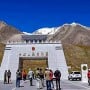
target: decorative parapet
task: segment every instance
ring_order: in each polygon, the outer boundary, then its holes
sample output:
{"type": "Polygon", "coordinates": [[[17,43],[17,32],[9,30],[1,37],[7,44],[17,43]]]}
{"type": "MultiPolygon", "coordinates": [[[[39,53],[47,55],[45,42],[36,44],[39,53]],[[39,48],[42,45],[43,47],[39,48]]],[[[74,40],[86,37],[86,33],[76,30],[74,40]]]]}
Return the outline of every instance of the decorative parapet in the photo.
{"type": "Polygon", "coordinates": [[[43,43],[47,44],[60,43],[61,45],[61,41],[51,41],[53,40],[49,41],[42,41],[44,40],[40,41],[38,40],[36,43],[34,39],[31,43],[31,41],[26,42],[26,41],[19,42],[21,41],[7,41],[6,45],[7,44],[11,44],[9,45],[13,44],[17,44],[15,45],[20,44],[45,44],[43,43]]]}

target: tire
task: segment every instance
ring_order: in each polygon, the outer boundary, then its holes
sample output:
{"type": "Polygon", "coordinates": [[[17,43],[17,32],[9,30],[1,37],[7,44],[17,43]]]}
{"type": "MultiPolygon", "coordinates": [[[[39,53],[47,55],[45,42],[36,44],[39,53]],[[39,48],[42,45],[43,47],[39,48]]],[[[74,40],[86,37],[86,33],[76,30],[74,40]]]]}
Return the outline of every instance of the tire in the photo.
{"type": "Polygon", "coordinates": [[[79,80],[81,81],[81,77],[79,80]]]}
{"type": "Polygon", "coordinates": [[[70,80],[70,78],[67,79],[70,80]]]}

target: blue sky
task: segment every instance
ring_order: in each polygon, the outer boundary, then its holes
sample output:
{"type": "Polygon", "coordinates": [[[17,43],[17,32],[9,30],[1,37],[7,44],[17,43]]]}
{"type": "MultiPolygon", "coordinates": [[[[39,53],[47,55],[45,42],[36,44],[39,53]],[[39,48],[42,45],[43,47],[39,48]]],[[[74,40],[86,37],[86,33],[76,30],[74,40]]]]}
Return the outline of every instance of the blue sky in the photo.
{"type": "Polygon", "coordinates": [[[70,23],[75,22],[80,23],[87,26],[90,26],[90,0],[0,0],[0,20],[4,21],[8,24],[9,24],[19,29],[19,30],[28,32],[32,32],[40,28],[45,27],[56,27],[64,24],[65,23],[70,23]]]}

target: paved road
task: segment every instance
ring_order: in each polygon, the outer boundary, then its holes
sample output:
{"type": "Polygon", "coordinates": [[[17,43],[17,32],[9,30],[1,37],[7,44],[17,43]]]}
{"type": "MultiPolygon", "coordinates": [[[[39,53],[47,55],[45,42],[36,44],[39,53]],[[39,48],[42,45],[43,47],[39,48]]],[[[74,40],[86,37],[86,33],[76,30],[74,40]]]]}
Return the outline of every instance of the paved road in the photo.
{"type": "MultiPolygon", "coordinates": [[[[90,90],[90,85],[89,87],[87,83],[83,83],[80,81],[69,81],[65,80],[67,81],[61,81],[61,90],[90,90]]],[[[20,88],[16,88],[15,85],[15,81],[12,82],[12,84],[3,84],[2,80],[1,82],[0,80],[0,90],[37,90],[35,84],[35,80],[33,84],[35,86],[29,86],[29,81],[24,81],[26,82],[22,81],[21,82],[21,87],[20,88]]],[[[44,89],[39,89],[42,90],[46,90],[46,87],[42,88],[44,89]]],[[[55,90],[54,88],[53,90],[55,90]]],[[[55,82],[54,83],[55,85],[55,82]]]]}

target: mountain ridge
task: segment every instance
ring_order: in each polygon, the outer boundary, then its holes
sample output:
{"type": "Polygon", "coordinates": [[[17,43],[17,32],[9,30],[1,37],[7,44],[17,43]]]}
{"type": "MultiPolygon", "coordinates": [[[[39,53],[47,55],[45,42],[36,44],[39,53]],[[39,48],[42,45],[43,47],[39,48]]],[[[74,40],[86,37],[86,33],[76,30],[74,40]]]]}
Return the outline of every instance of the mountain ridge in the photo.
{"type": "Polygon", "coordinates": [[[22,38],[21,37],[22,34],[29,35],[48,35],[47,40],[48,41],[62,41],[62,43],[74,44],[77,45],[81,44],[86,45],[90,45],[90,28],[82,25],[78,23],[64,24],[62,26],[49,28],[45,27],[47,28],[42,28],[37,30],[32,33],[22,32],[21,31],[17,29],[12,26],[9,25],[2,21],[0,23],[0,42],[5,43],[10,40],[13,41],[21,41],[22,38]]]}
{"type": "MultiPolygon", "coordinates": [[[[48,32],[47,33],[47,41],[61,41],[62,43],[65,56],[66,61],[68,66],[71,66],[71,70],[80,70],[81,65],[80,67],[80,65],[84,63],[89,65],[87,66],[90,67],[90,59],[89,61],[90,57],[90,28],[82,25],[80,24],[73,23],[71,24],[65,24],[61,26],[57,27],[54,27],[54,29],[48,32]],[[55,33],[51,34],[50,35],[51,31],[54,32],[55,30],[55,33]]],[[[16,41],[20,42],[22,39],[21,35],[23,34],[24,35],[29,34],[25,32],[25,33],[19,31],[15,28],[14,30],[14,27],[9,26],[5,23],[1,23],[0,26],[1,24],[0,28],[1,26],[0,31],[0,43],[5,43],[6,45],[6,42],[9,40],[14,41],[18,42],[16,41]]],[[[3,54],[5,45],[2,44],[1,44],[1,48],[0,49],[2,52],[0,52],[0,61],[1,59],[2,61],[1,57],[3,57],[3,54]]],[[[35,30],[35,33],[29,35],[35,35],[40,34],[38,35],[43,35],[42,33],[38,33],[38,29],[36,32],[35,30]]],[[[42,29],[41,32],[43,32],[42,29]]]]}

